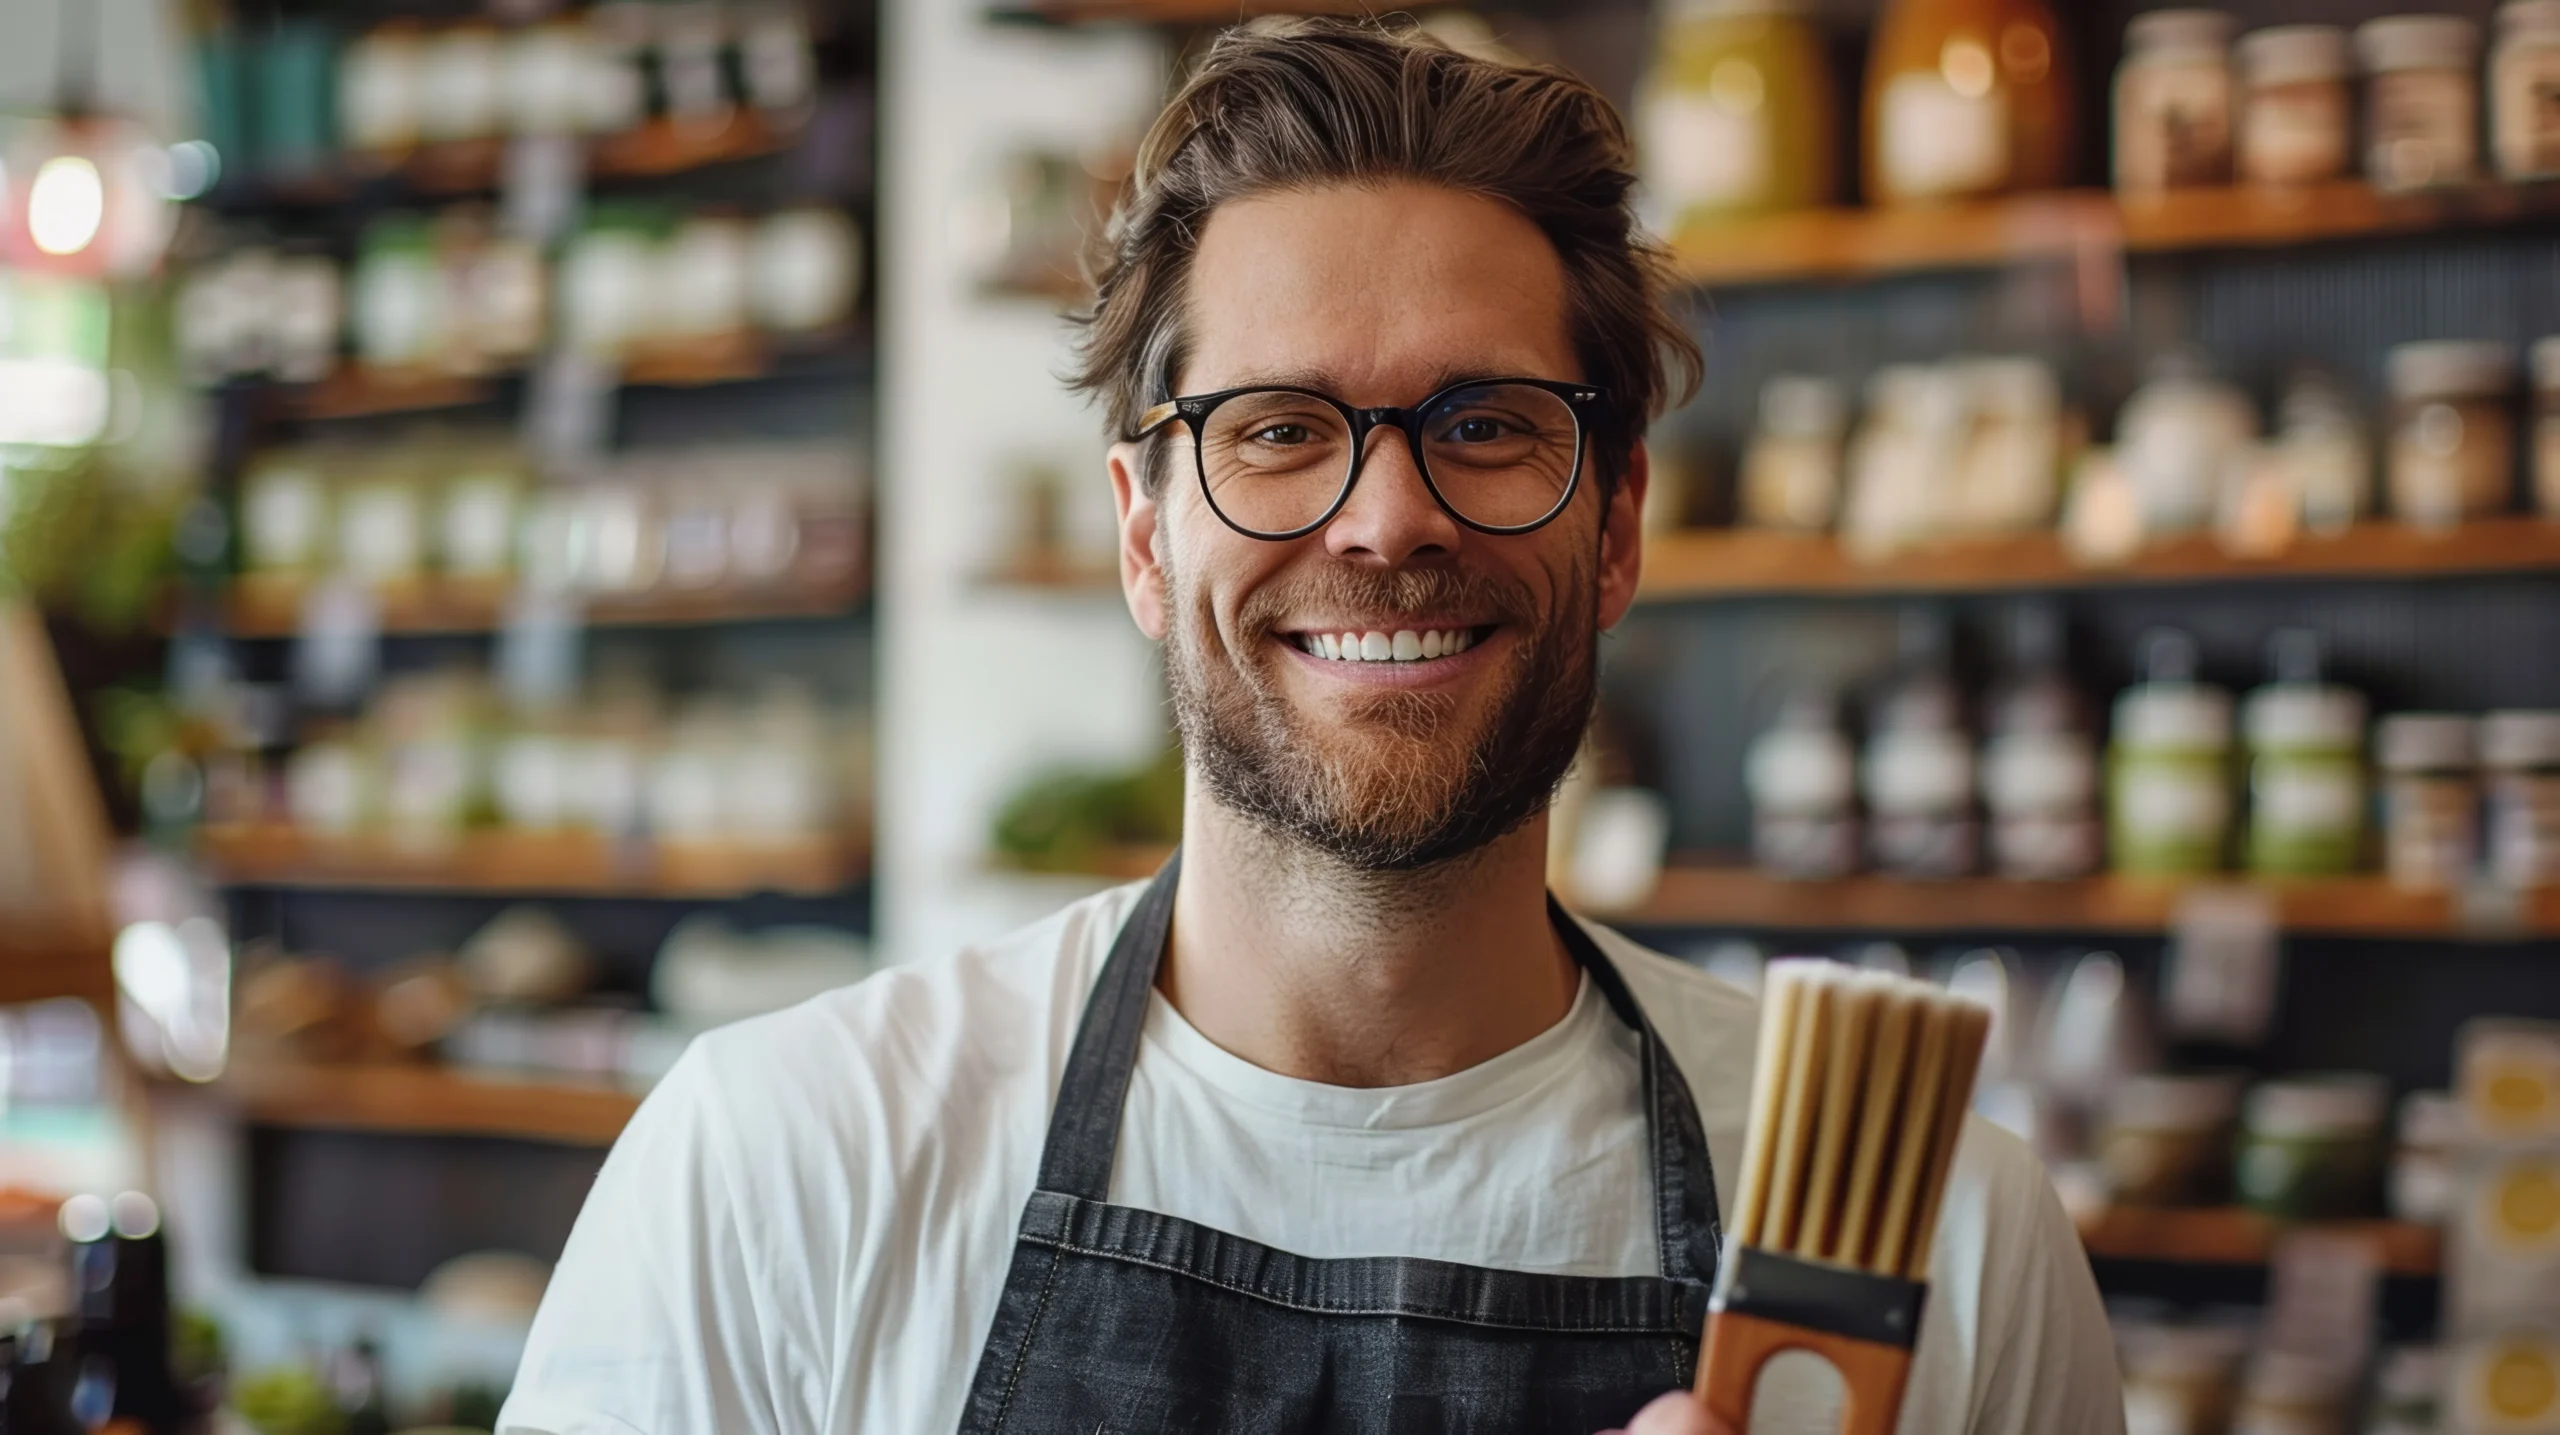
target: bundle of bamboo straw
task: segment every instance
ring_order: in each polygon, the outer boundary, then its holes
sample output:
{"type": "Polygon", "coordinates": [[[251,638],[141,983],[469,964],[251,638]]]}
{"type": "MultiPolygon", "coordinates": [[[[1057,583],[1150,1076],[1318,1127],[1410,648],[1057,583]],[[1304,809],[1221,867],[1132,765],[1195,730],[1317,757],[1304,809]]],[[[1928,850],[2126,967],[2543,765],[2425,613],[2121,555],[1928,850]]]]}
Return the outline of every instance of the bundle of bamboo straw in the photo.
{"type": "Polygon", "coordinates": [[[1760,1365],[1782,1349],[1807,1349],[1830,1360],[1845,1378],[1850,1435],[1889,1432],[1897,1415],[1918,1323],[1937,1218],[1991,1020],[1989,1009],[1924,983],[1813,960],[1786,960],[1767,968],[1746,1159],[1700,1372],[1700,1393],[1711,1411],[1743,1428],[1760,1365]]]}

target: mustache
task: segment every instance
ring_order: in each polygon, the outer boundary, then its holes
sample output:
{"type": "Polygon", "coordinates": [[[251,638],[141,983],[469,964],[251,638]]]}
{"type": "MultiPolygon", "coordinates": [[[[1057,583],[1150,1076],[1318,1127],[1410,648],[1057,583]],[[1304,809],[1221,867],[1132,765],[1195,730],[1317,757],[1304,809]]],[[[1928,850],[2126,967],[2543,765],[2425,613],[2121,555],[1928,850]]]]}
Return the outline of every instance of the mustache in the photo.
{"type": "Polygon", "coordinates": [[[1494,622],[1533,625],[1540,616],[1534,595],[1523,584],[1476,570],[1453,567],[1400,567],[1386,572],[1330,562],[1281,584],[1263,585],[1246,598],[1237,615],[1242,637],[1251,641],[1268,635],[1290,616],[1310,609],[1370,613],[1426,615],[1454,610],[1489,615],[1494,622]]]}

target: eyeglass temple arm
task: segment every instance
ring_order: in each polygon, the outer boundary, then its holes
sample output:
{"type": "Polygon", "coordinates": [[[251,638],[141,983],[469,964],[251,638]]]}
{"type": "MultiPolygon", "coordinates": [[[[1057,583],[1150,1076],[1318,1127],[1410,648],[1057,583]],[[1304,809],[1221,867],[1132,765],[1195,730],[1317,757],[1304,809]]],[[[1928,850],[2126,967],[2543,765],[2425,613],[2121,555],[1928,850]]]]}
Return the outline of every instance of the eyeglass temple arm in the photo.
{"type": "Polygon", "coordinates": [[[1130,437],[1134,439],[1144,437],[1176,416],[1178,412],[1178,404],[1171,400],[1152,406],[1141,413],[1130,437]]]}

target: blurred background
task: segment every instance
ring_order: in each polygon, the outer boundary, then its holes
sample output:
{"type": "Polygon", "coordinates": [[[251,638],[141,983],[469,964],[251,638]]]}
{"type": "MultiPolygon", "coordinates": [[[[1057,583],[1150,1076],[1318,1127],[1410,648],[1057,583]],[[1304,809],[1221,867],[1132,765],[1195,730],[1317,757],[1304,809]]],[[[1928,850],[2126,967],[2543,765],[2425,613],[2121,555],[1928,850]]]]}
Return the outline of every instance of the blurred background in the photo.
{"type": "MultiPolygon", "coordinates": [[[[0,0],[0,1348],[8,1419],[35,1431],[218,1418],[274,1435],[491,1423],[548,1269],[608,1144],[692,1033],[1002,931],[1159,862],[1180,821],[1160,675],[1118,598],[1097,417],[1059,388],[1085,243],[1154,107],[1221,22],[1298,8],[1223,0],[0,0]]],[[[1553,880],[1578,906],[1746,986],[1774,954],[1818,953],[1949,981],[1997,1009],[1980,1106],[2036,1144],[2083,1233],[2120,1333],[2134,1435],[2560,1430],[2560,338],[2560,0],[2240,0],[2221,10],[2014,0],[1519,0],[1418,12],[1448,42],[1569,66],[1624,106],[1710,369],[1703,393],[1656,426],[1644,601],[1604,649],[1604,710],[1556,822],[1553,880]]]]}

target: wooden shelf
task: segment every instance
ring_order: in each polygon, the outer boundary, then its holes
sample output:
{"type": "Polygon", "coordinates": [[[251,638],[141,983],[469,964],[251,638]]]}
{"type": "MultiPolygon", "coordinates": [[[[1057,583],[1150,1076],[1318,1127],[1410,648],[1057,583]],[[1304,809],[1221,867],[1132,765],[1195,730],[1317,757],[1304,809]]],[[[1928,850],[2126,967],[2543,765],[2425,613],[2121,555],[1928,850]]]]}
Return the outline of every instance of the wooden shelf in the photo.
{"type": "MultiPolygon", "coordinates": [[[[773,587],[587,595],[580,616],[591,627],[675,627],[785,620],[841,618],[860,610],[867,594],[860,588],[773,587]]],[[[383,593],[380,625],[384,633],[408,635],[488,633],[502,627],[510,595],[505,585],[420,582],[383,593]]],[[[235,638],[290,638],[300,633],[305,586],[300,581],[251,577],[235,583],[224,599],[224,632],[235,638]]]]}
{"type": "Polygon", "coordinates": [[[2424,577],[2560,569],[2560,522],[2527,517],[2480,520],[2437,534],[2386,521],[2366,522],[2333,537],[2305,536],[2280,557],[2262,560],[2233,557],[2208,535],[2186,535],[2154,544],[2120,567],[2087,567],[2075,561],[2051,532],[1946,542],[1870,561],[1857,559],[1832,536],[1736,528],[1660,534],[1647,538],[1642,597],[1654,601],[1774,594],[1849,594],[2063,588],[2325,577],[2424,577]]]}
{"type": "Polygon", "coordinates": [[[657,844],[626,848],[587,834],[473,832],[445,848],[415,851],[380,840],[316,839],[289,826],[204,827],[197,835],[196,853],[215,880],[226,885],[319,890],[429,891],[501,895],[726,900],[770,892],[807,896],[835,896],[860,880],[869,859],[861,844],[848,838],[814,838],[776,846],[657,844]]]}
{"type": "Polygon", "coordinates": [[[1366,0],[1024,0],[990,7],[989,19],[1066,26],[1115,23],[1185,27],[1227,25],[1267,15],[1320,15],[1359,16],[1396,11],[1400,7],[1366,0]]]}
{"type": "MultiPolygon", "coordinates": [[[[2080,1223],[2083,1244],[2092,1258],[2206,1265],[2263,1265],[2285,1227],[2246,1210],[2234,1208],[2189,1209],[2111,1207],[2080,1223]]],[[[2372,1220],[2316,1224],[2303,1229],[2368,1237],[2376,1243],[2385,1273],[2403,1276],[2431,1276],[2440,1270],[2440,1236],[2434,1228],[2396,1221],[2372,1220]]]]}
{"type": "Polygon", "coordinates": [[[2358,180],[2294,189],[2236,188],[2178,191],[2154,198],[2123,200],[2106,190],[2069,190],[1942,205],[1875,209],[1827,209],[1689,225],[1672,238],[1677,263],[1691,281],[1712,287],[1844,279],[2118,255],[2264,247],[2420,233],[2560,217],[2560,185],[2485,184],[2411,195],[2382,195],[2358,180]]]}
{"type": "Polygon", "coordinates": [[[639,1104],[639,1096],[611,1085],[477,1075],[435,1065],[280,1066],[237,1070],[219,1084],[253,1123],[300,1128],[427,1135],[487,1136],[602,1147],[615,1140],[639,1104]]]}
{"type": "Polygon", "coordinates": [[[313,421],[428,412],[487,404],[498,397],[497,383],[488,378],[455,375],[434,370],[373,368],[359,363],[344,363],[324,378],[307,384],[276,385],[286,407],[296,416],[313,421]]]}
{"type": "MultiPolygon", "coordinates": [[[[1635,908],[1594,914],[1637,928],[1700,926],[1797,930],[1908,932],[1963,931],[2028,931],[2157,934],[2170,928],[2183,893],[2199,883],[2108,877],[2046,883],[1972,877],[1932,883],[1869,875],[1829,881],[1788,881],[1739,865],[1679,864],[1667,868],[1654,898],[1635,908]]],[[[2518,911],[2471,912],[2452,894],[2404,891],[2374,876],[2258,883],[2234,873],[2214,880],[2217,884],[2262,886],[2276,899],[2280,925],[2291,932],[2401,939],[2514,938],[2560,936],[2560,888],[2519,894],[2518,911]]]]}

